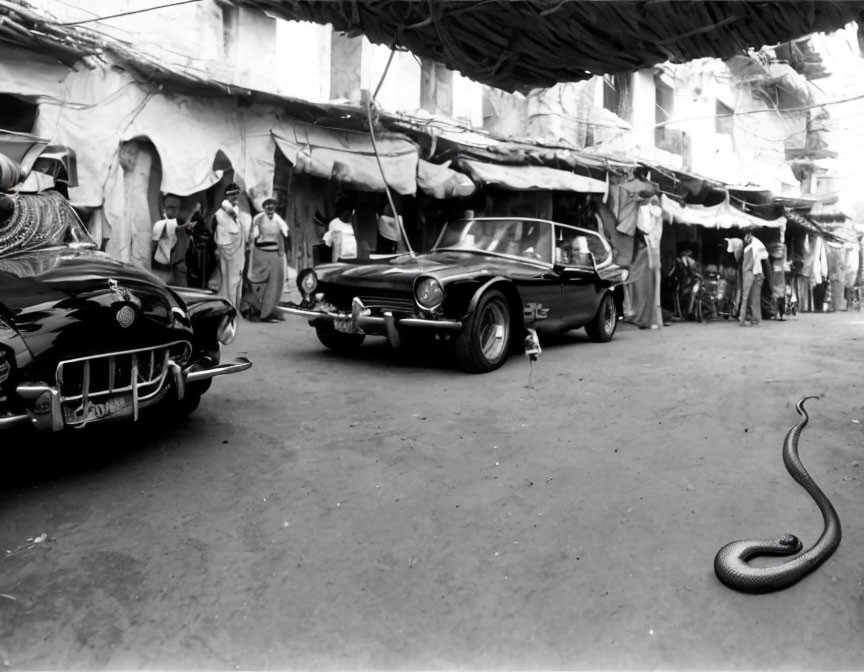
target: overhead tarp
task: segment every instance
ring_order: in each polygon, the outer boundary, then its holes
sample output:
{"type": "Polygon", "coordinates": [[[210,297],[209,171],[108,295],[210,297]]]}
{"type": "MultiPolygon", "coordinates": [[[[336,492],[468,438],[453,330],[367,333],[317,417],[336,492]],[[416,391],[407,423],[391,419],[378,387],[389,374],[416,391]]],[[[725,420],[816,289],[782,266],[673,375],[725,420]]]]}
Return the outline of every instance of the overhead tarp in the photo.
{"type": "Polygon", "coordinates": [[[802,0],[780,2],[712,0],[684,2],[676,0],[603,0],[579,1],[436,0],[428,2],[398,2],[343,0],[232,0],[233,4],[262,10],[285,20],[332,24],[335,32],[353,35],[363,34],[372,42],[396,49],[406,48],[421,58],[439,62],[469,78],[508,91],[548,87],[558,82],[585,80],[596,74],[635,71],[668,61],[681,62],[703,57],[728,58],[747,48],[783,42],[812,33],[837,30],[859,17],[864,5],[860,0],[833,2],[802,0]]]}
{"type": "Polygon", "coordinates": [[[458,159],[455,166],[469,175],[474,182],[480,185],[516,191],[569,191],[587,193],[606,193],[608,188],[607,182],[574,173],[544,166],[524,166],[493,164],[466,159],[458,159]]]}
{"type": "Polygon", "coordinates": [[[663,194],[661,198],[661,206],[666,217],[674,223],[702,226],[707,228],[724,229],[738,228],[743,229],[764,228],[762,227],[782,229],[786,227],[786,217],[782,216],[778,218],[769,220],[756,217],[735,208],[726,201],[714,206],[683,204],[663,194]]]}
{"type": "Polygon", "coordinates": [[[417,172],[417,182],[419,190],[437,199],[444,199],[469,196],[476,191],[476,184],[465,174],[454,170],[449,167],[450,161],[443,164],[436,164],[420,159],[417,172]]]}
{"type": "Polygon", "coordinates": [[[419,153],[419,147],[404,135],[389,133],[376,133],[374,146],[369,133],[350,130],[325,128],[299,122],[283,122],[272,130],[272,136],[277,146],[297,172],[327,179],[333,179],[350,188],[368,192],[385,192],[385,184],[398,193],[404,195],[416,194],[419,153]],[[378,157],[383,168],[379,167],[378,157]]]}

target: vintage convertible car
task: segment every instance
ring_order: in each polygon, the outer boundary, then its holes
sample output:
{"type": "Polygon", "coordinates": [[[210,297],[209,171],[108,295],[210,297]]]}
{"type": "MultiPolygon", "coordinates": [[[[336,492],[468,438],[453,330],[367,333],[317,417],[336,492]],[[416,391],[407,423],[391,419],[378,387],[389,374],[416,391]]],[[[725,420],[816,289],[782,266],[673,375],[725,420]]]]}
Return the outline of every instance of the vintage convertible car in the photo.
{"type": "Polygon", "coordinates": [[[523,330],[532,329],[540,335],[584,327],[592,340],[605,343],[613,337],[623,301],[622,285],[629,271],[613,264],[609,244],[597,232],[546,220],[508,217],[460,219],[446,224],[431,252],[418,255],[405,254],[325,264],[299,272],[297,282],[303,301],[281,305],[284,312],[308,318],[323,345],[338,351],[359,347],[366,334],[385,335],[392,346],[429,337],[453,341],[457,362],[468,372],[488,372],[502,365],[512,347],[522,345],[523,330]]]}
{"type": "Polygon", "coordinates": [[[170,414],[193,411],[215,376],[239,372],[252,366],[246,358],[220,364],[220,345],[233,341],[238,316],[233,305],[209,292],[170,287],[147,271],[99,252],[67,200],[55,190],[36,193],[0,193],[0,429],[24,426],[55,431],[105,420],[135,420],[143,408],[160,403],[170,414]]]}

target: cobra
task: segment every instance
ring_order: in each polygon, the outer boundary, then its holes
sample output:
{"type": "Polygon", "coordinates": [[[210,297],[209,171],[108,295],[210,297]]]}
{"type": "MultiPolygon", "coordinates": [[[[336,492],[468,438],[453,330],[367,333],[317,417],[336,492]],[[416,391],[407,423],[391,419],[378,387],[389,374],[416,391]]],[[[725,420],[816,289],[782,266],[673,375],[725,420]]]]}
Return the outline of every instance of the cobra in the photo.
{"type": "Polygon", "coordinates": [[[783,460],[788,472],[807,492],[814,500],[822,513],[824,524],[823,532],[814,545],[801,554],[778,565],[769,567],[753,567],[747,563],[752,558],[765,555],[788,556],[801,552],[803,545],[799,538],[791,534],[773,539],[749,539],[730,542],[719,550],[714,561],[715,572],[720,581],[731,588],[747,593],[767,593],[787,588],[805,577],[830,557],[839,545],[841,538],[841,525],[836,511],[827,497],[810,476],[802,464],[798,454],[798,442],[801,432],[808,422],[809,417],[804,407],[805,401],[819,397],[810,396],[799,399],[795,408],[802,419],[787,432],[783,447],[783,460]]]}

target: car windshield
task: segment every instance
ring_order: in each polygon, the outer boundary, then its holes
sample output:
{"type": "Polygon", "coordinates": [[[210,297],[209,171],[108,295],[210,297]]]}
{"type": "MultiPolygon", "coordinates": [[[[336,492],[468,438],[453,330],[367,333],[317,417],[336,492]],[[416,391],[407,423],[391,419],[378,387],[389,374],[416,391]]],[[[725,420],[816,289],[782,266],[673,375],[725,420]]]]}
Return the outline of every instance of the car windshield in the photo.
{"type": "Polygon", "coordinates": [[[6,257],[42,248],[66,245],[77,245],[96,246],[66,198],[57,192],[49,191],[37,194],[0,195],[0,258],[6,257]]]}
{"type": "Polygon", "coordinates": [[[551,222],[503,218],[501,219],[468,219],[451,221],[446,224],[439,237],[434,249],[456,249],[480,252],[490,252],[550,263],[552,259],[552,245],[553,235],[551,222]]]}

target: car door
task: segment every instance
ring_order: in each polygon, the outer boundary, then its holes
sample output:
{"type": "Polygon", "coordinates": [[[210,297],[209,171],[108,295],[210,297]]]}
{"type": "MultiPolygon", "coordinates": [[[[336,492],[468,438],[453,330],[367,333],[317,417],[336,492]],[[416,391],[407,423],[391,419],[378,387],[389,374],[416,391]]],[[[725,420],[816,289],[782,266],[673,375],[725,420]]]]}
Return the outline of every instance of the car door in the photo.
{"type": "Polygon", "coordinates": [[[560,330],[563,324],[562,291],[560,276],[552,267],[553,223],[542,220],[524,220],[521,227],[519,256],[527,262],[514,278],[519,288],[523,311],[523,324],[540,332],[560,330]]]}
{"type": "Polygon", "coordinates": [[[558,224],[556,232],[556,269],[560,276],[562,288],[562,320],[570,328],[579,327],[589,322],[596,314],[603,291],[596,270],[597,257],[600,256],[600,263],[604,263],[610,253],[608,247],[600,236],[588,230],[558,224]]]}

